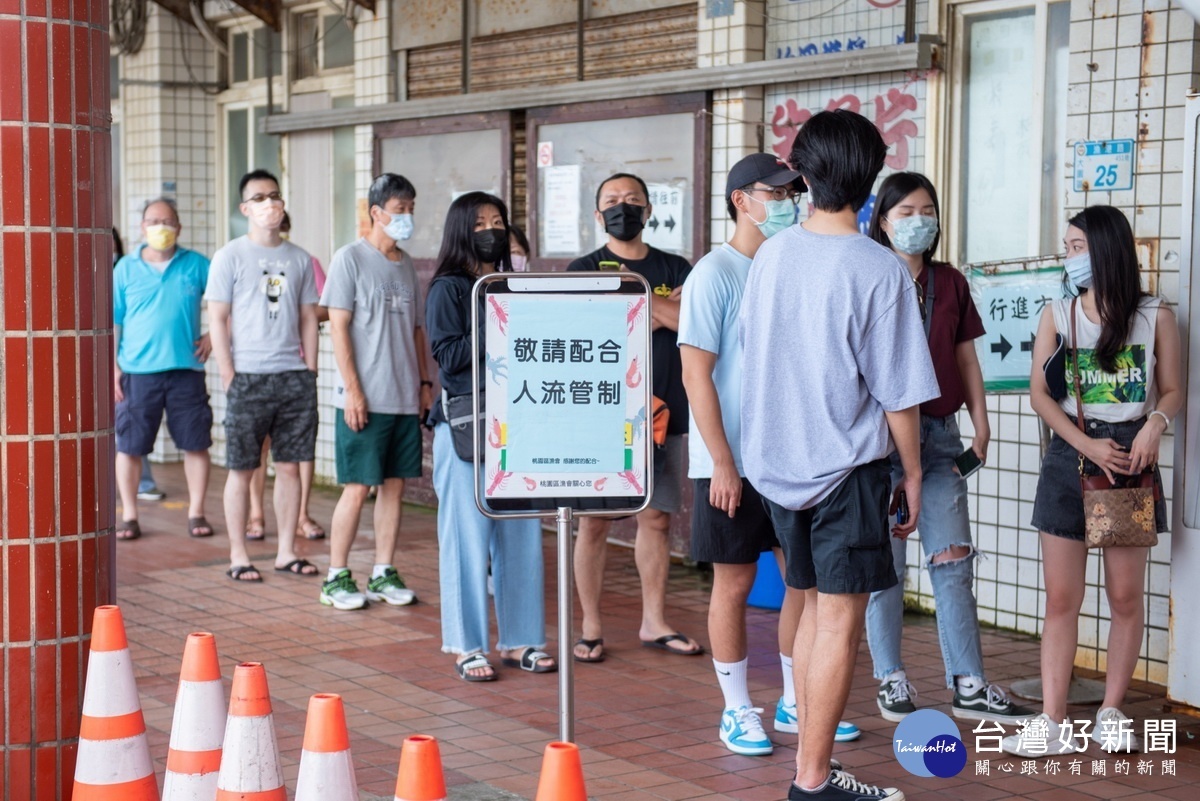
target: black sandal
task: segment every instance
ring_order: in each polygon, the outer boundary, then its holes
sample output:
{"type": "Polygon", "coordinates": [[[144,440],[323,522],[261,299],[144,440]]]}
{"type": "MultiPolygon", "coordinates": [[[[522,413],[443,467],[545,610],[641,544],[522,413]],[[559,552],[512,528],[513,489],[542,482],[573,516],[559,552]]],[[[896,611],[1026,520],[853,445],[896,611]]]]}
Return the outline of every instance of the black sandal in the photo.
{"type": "Polygon", "coordinates": [[[128,521],[122,521],[115,530],[115,535],[118,540],[135,540],[140,538],[142,534],[138,520],[130,520],[128,521]]]}
{"type": "Polygon", "coordinates": [[[495,681],[497,676],[493,667],[483,654],[477,652],[461,662],[455,662],[455,669],[461,679],[467,682],[486,682],[495,681]],[[472,675],[467,671],[482,669],[487,668],[492,670],[491,675],[481,676],[472,675]]]}
{"type": "Polygon", "coordinates": [[[243,565],[241,566],[233,566],[226,571],[226,575],[236,582],[253,583],[259,583],[263,581],[262,577],[258,570],[252,565],[243,565]],[[248,573],[254,573],[255,577],[250,577],[242,578],[248,573]]]}
{"type": "Polygon", "coordinates": [[[520,657],[516,658],[508,657],[502,657],[502,665],[509,667],[516,667],[532,673],[549,673],[558,671],[557,662],[550,665],[538,664],[547,659],[553,660],[552,655],[533,647],[527,647],[522,650],[520,657]]]}
{"type": "Polygon", "coordinates": [[[582,657],[577,654],[573,654],[575,661],[586,663],[596,663],[603,662],[607,656],[603,653],[604,642],[604,638],[589,639],[580,637],[573,646],[576,648],[581,645],[586,646],[589,653],[587,657],[582,657]],[[597,647],[601,648],[600,653],[594,656],[590,655],[597,647]]]}
{"type": "Polygon", "coordinates": [[[315,576],[319,574],[319,570],[310,562],[303,558],[297,558],[282,566],[276,566],[274,571],[288,573],[298,576],[305,577],[315,576]],[[306,568],[312,568],[312,572],[306,572],[306,568]]]}

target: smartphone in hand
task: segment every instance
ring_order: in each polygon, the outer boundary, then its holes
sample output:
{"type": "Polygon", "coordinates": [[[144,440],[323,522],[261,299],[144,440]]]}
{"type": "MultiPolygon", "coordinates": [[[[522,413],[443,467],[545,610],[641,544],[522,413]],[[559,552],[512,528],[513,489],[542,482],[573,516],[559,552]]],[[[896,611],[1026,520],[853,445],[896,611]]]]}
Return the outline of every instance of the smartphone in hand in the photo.
{"type": "Polygon", "coordinates": [[[961,454],[955,458],[954,462],[961,477],[965,479],[972,475],[982,467],[983,463],[975,452],[973,448],[969,447],[961,454]]]}
{"type": "Polygon", "coordinates": [[[899,494],[898,503],[896,514],[896,523],[899,525],[905,525],[909,519],[910,511],[906,492],[902,490],[899,494]]]}

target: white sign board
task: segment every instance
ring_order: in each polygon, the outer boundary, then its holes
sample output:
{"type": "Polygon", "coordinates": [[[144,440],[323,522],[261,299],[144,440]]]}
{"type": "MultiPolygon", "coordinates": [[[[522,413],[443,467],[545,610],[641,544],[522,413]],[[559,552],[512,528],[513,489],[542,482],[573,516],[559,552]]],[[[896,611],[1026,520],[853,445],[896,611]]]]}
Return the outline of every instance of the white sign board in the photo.
{"type": "Polygon", "coordinates": [[[545,204],[541,214],[543,251],[539,256],[578,256],[581,249],[581,165],[547,166],[543,171],[545,204]]]}
{"type": "Polygon", "coordinates": [[[984,380],[985,390],[989,392],[1028,392],[1033,345],[1042,310],[1053,301],[1065,297],[1062,266],[989,274],[981,270],[972,270],[968,276],[972,297],[987,332],[975,342],[984,380]]]}
{"type": "Polygon", "coordinates": [[[647,185],[652,212],[643,232],[643,241],[647,244],[662,250],[673,253],[683,253],[683,225],[686,196],[685,183],[675,184],[651,183],[647,185]]]}
{"type": "Polygon", "coordinates": [[[1120,191],[1133,189],[1133,176],[1134,140],[1130,139],[1077,142],[1074,149],[1074,191],[1120,191]]]}

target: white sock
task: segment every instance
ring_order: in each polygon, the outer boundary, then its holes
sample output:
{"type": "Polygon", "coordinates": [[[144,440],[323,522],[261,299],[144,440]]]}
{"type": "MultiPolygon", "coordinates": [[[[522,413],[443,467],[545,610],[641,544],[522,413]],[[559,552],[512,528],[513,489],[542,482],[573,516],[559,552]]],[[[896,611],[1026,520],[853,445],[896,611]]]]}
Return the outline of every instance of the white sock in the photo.
{"type": "Polygon", "coordinates": [[[343,571],[347,570],[347,567],[330,567],[327,576],[326,582],[332,581],[339,574],[343,571]]]}
{"type": "Polygon", "coordinates": [[[888,683],[907,680],[907,675],[905,669],[899,669],[901,670],[894,671],[884,678],[881,683],[888,683]]]}
{"type": "Polygon", "coordinates": [[[955,679],[957,690],[965,695],[973,694],[985,686],[985,682],[981,677],[971,676],[960,676],[955,679]]]}
{"type": "Polygon", "coordinates": [[[793,661],[791,657],[780,652],[780,658],[782,670],[783,686],[783,700],[785,705],[792,706],[796,704],[793,668],[793,661]]]}
{"type": "Polygon", "coordinates": [[[388,569],[392,568],[392,565],[386,564],[378,564],[374,565],[371,579],[380,578],[388,569]]]}
{"type": "Polygon", "coordinates": [[[716,671],[719,684],[725,699],[725,708],[729,710],[752,706],[748,691],[747,676],[748,658],[735,663],[723,663],[714,659],[713,664],[716,671]]]}

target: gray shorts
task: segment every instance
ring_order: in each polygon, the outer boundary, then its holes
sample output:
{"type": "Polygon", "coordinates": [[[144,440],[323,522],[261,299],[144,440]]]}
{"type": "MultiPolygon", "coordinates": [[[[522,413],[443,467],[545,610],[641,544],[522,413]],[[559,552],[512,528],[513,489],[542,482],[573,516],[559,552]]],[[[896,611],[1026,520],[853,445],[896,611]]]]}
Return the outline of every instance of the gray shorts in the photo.
{"type": "Polygon", "coordinates": [[[682,434],[668,435],[665,446],[665,454],[656,459],[652,495],[649,507],[670,514],[677,513],[682,506],[682,484],[685,474],[685,457],[686,451],[682,434]]]}
{"type": "Polygon", "coordinates": [[[227,467],[232,470],[254,470],[260,465],[263,442],[270,435],[272,457],[276,462],[285,463],[314,461],[318,422],[316,374],[307,369],[273,374],[236,373],[226,393],[226,435],[227,467]]]}

